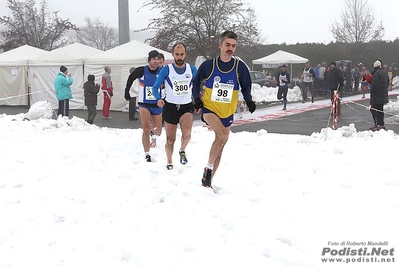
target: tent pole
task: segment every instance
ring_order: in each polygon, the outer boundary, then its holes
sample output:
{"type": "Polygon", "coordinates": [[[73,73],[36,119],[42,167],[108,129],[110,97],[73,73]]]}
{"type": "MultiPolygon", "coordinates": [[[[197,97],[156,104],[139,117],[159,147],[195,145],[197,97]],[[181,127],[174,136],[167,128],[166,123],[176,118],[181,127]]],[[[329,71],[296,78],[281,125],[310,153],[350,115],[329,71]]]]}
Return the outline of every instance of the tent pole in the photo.
{"type": "Polygon", "coordinates": [[[293,77],[292,68],[293,63],[291,63],[291,69],[290,76],[293,77]]]}

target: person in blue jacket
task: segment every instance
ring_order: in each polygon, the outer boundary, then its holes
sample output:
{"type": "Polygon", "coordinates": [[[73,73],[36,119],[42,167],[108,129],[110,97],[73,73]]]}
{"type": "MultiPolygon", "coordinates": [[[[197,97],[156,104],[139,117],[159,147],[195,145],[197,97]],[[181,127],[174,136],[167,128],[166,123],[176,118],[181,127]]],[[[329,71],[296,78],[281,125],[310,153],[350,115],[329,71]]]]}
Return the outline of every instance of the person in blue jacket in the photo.
{"type": "Polygon", "coordinates": [[[70,87],[73,83],[73,79],[65,66],[61,66],[60,71],[56,77],[54,81],[55,92],[59,103],[58,110],[58,116],[60,115],[65,116],[69,116],[69,100],[73,98],[72,96],[72,92],[70,87]]]}

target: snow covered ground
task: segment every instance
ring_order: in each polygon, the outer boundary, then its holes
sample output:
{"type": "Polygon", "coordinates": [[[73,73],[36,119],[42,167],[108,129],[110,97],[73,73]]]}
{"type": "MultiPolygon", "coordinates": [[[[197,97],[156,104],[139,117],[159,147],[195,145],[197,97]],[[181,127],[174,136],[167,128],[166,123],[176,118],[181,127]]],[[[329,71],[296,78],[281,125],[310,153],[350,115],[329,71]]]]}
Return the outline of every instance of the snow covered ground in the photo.
{"type": "MultiPolygon", "coordinates": [[[[81,118],[38,119],[23,121],[27,114],[11,115],[2,114],[0,118],[0,266],[17,265],[113,265],[170,265],[179,266],[198,265],[277,266],[340,265],[344,262],[323,262],[324,259],[342,260],[350,265],[395,265],[394,260],[398,263],[399,235],[397,231],[399,207],[399,170],[398,165],[399,137],[392,130],[375,132],[356,130],[356,124],[333,130],[326,128],[309,136],[274,134],[261,130],[255,133],[243,132],[231,134],[213,183],[217,193],[202,187],[200,180],[214,134],[202,125],[194,125],[191,142],[186,150],[189,162],[184,167],[178,163],[179,142],[175,144],[174,170],[167,171],[164,149],[165,133],[158,140],[158,146],[151,150],[153,163],[145,163],[141,142],[141,130],[101,128],[87,123],[81,118]]],[[[48,107],[41,105],[31,111],[31,117],[48,114],[48,107]]],[[[256,98],[261,92],[272,96],[276,91],[263,88],[252,92],[256,98]]],[[[399,110],[399,101],[390,101],[385,110],[399,110]]],[[[256,119],[256,111],[254,117],[246,112],[243,119],[256,119]]],[[[281,112],[281,106],[276,106],[276,112],[281,112]]],[[[293,102],[287,107],[296,108],[293,102]]]]}

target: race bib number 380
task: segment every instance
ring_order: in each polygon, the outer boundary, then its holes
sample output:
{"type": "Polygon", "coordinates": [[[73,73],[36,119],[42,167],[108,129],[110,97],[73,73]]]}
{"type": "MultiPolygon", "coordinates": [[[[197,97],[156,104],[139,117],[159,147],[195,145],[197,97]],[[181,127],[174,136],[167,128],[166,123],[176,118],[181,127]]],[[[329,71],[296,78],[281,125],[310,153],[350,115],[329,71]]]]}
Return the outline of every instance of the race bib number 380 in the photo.
{"type": "Polygon", "coordinates": [[[232,84],[219,83],[215,82],[213,85],[211,100],[216,102],[231,103],[234,87],[234,85],[232,84]]]}
{"type": "Polygon", "coordinates": [[[190,95],[190,80],[177,80],[173,82],[173,95],[176,96],[183,96],[190,95]]]}

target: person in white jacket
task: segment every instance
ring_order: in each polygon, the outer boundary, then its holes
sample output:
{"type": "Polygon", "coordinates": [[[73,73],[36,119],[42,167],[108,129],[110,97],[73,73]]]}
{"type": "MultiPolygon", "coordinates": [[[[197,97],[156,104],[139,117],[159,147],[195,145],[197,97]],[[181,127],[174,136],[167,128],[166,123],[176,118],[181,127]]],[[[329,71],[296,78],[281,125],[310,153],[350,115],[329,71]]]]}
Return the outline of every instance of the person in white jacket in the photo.
{"type": "MultiPolygon", "coordinates": [[[[129,93],[131,97],[131,98],[129,101],[129,119],[130,121],[134,121],[139,120],[137,119],[139,118],[135,117],[136,111],[136,99],[138,96],[139,80],[137,79],[133,80],[131,77],[131,75],[129,75],[129,77],[126,84],[126,88],[130,88],[129,93]]],[[[135,67],[133,67],[129,69],[130,74],[135,70],[135,67]]]]}

